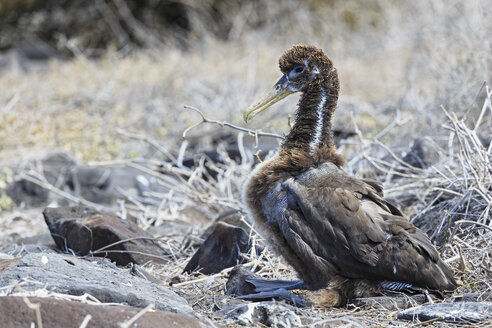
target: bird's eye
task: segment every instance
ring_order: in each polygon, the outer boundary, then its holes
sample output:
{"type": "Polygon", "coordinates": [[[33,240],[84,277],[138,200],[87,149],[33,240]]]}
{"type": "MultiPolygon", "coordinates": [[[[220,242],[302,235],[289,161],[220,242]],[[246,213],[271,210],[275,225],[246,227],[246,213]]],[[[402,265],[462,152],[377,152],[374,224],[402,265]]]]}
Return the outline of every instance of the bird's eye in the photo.
{"type": "Polygon", "coordinates": [[[294,79],[298,77],[300,74],[304,72],[305,68],[304,66],[298,65],[293,68],[288,75],[290,79],[294,79]]]}

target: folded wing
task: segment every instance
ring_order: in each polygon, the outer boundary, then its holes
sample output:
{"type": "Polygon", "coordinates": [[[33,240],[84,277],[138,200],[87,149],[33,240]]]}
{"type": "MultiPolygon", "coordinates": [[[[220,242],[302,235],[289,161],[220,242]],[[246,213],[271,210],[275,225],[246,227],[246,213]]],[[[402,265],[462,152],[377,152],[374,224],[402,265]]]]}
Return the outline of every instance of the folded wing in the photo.
{"type": "Polygon", "coordinates": [[[453,290],[457,287],[451,271],[441,260],[437,252],[426,235],[403,217],[397,209],[382,198],[382,190],[377,183],[366,181],[349,176],[332,164],[325,164],[321,167],[312,169],[297,177],[278,183],[261,203],[270,224],[277,226],[289,248],[287,258],[296,259],[291,263],[301,275],[303,280],[312,288],[324,287],[332,277],[339,275],[347,278],[397,281],[415,284],[419,286],[439,290],[453,290]]]}

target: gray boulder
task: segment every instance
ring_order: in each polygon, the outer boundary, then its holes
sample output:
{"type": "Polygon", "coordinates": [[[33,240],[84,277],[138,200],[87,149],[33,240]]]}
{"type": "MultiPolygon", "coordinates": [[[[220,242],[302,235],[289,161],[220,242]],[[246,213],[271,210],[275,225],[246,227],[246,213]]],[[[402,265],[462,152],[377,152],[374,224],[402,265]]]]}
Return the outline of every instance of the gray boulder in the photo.
{"type": "Polygon", "coordinates": [[[451,323],[469,324],[492,319],[492,302],[460,302],[450,303],[444,302],[442,303],[438,303],[419,306],[407,309],[398,313],[396,318],[403,320],[409,320],[413,321],[417,320],[422,321],[426,321],[434,319],[451,323]]]}
{"type": "Polygon", "coordinates": [[[77,295],[90,294],[103,303],[125,303],[131,306],[144,307],[152,303],[155,309],[192,315],[193,311],[184,299],[169,289],[139,277],[133,276],[127,271],[119,268],[108,260],[98,258],[82,259],[68,255],[51,253],[30,253],[21,258],[16,266],[10,266],[0,272],[0,287],[13,286],[10,288],[15,289],[16,283],[24,279],[21,289],[28,291],[32,291],[45,287],[58,293],[77,295]]]}

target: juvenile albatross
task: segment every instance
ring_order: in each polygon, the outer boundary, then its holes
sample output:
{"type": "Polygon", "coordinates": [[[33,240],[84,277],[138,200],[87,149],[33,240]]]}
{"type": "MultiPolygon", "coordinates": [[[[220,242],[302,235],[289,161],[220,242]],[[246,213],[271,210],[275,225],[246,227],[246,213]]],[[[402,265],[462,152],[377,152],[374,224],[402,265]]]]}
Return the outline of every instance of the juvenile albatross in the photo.
{"type": "Polygon", "coordinates": [[[302,93],[295,116],[295,123],[283,142],[277,155],[257,167],[248,179],[243,195],[244,201],[263,237],[270,241],[271,247],[295,269],[307,288],[319,291],[312,300],[319,306],[339,306],[356,297],[367,297],[378,293],[384,289],[405,289],[413,286],[438,291],[452,291],[457,286],[451,270],[442,260],[427,236],[406,219],[398,209],[383,199],[382,187],[379,183],[350,176],[342,170],[343,159],[336,151],[332,138],[331,125],[332,115],[336,107],[339,93],[339,81],[337,72],[331,60],[319,49],[313,46],[296,45],[281,56],[279,66],[283,75],[268,95],[257,103],[249,107],[243,116],[246,122],[278,101],[295,92],[302,93]]]}

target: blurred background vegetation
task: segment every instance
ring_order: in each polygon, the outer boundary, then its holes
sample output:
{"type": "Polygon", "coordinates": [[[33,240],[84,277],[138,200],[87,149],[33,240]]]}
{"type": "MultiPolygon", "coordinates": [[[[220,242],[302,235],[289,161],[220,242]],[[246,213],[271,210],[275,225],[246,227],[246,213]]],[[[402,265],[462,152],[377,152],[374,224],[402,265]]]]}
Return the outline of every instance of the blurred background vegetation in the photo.
{"type": "MultiPolygon", "coordinates": [[[[438,135],[444,116],[440,105],[475,120],[480,110],[484,92],[483,83],[490,80],[492,73],[492,24],[489,1],[423,0],[410,1],[310,0],[239,1],[209,0],[202,1],[136,0],[0,0],[0,109],[3,119],[0,123],[0,148],[4,162],[22,152],[58,148],[73,152],[78,159],[96,160],[145,155],[141,149],[132,146],[115,132],[117,128],[146,134],[156,138],[172,151],[178,150],[181,132],[199,119],[196,114],[182,109],[185,104],[196,106],[212,117],[241,124],[241,112],[278,78],[277,58],[295,43],[315,44],[323,49],[333,60],[341,75],[342,94],[337,115],[337,126],[353,128],[351,114],[365,135],[374,135],[395,119],[407,123],[385,135],[394,147],[408,147],[409,142],[422,135],[438,135]]],[[[252,123],[252,127],[281,133],[287,131],[287,114],[293,112],[296,98],[281,103],[261,120],[252,123]]],[[[195,133],[199,137],[217,127],[200,127],[195,133]]],[[[490,131],[481,133],[485,139],[490,131]]]]}

